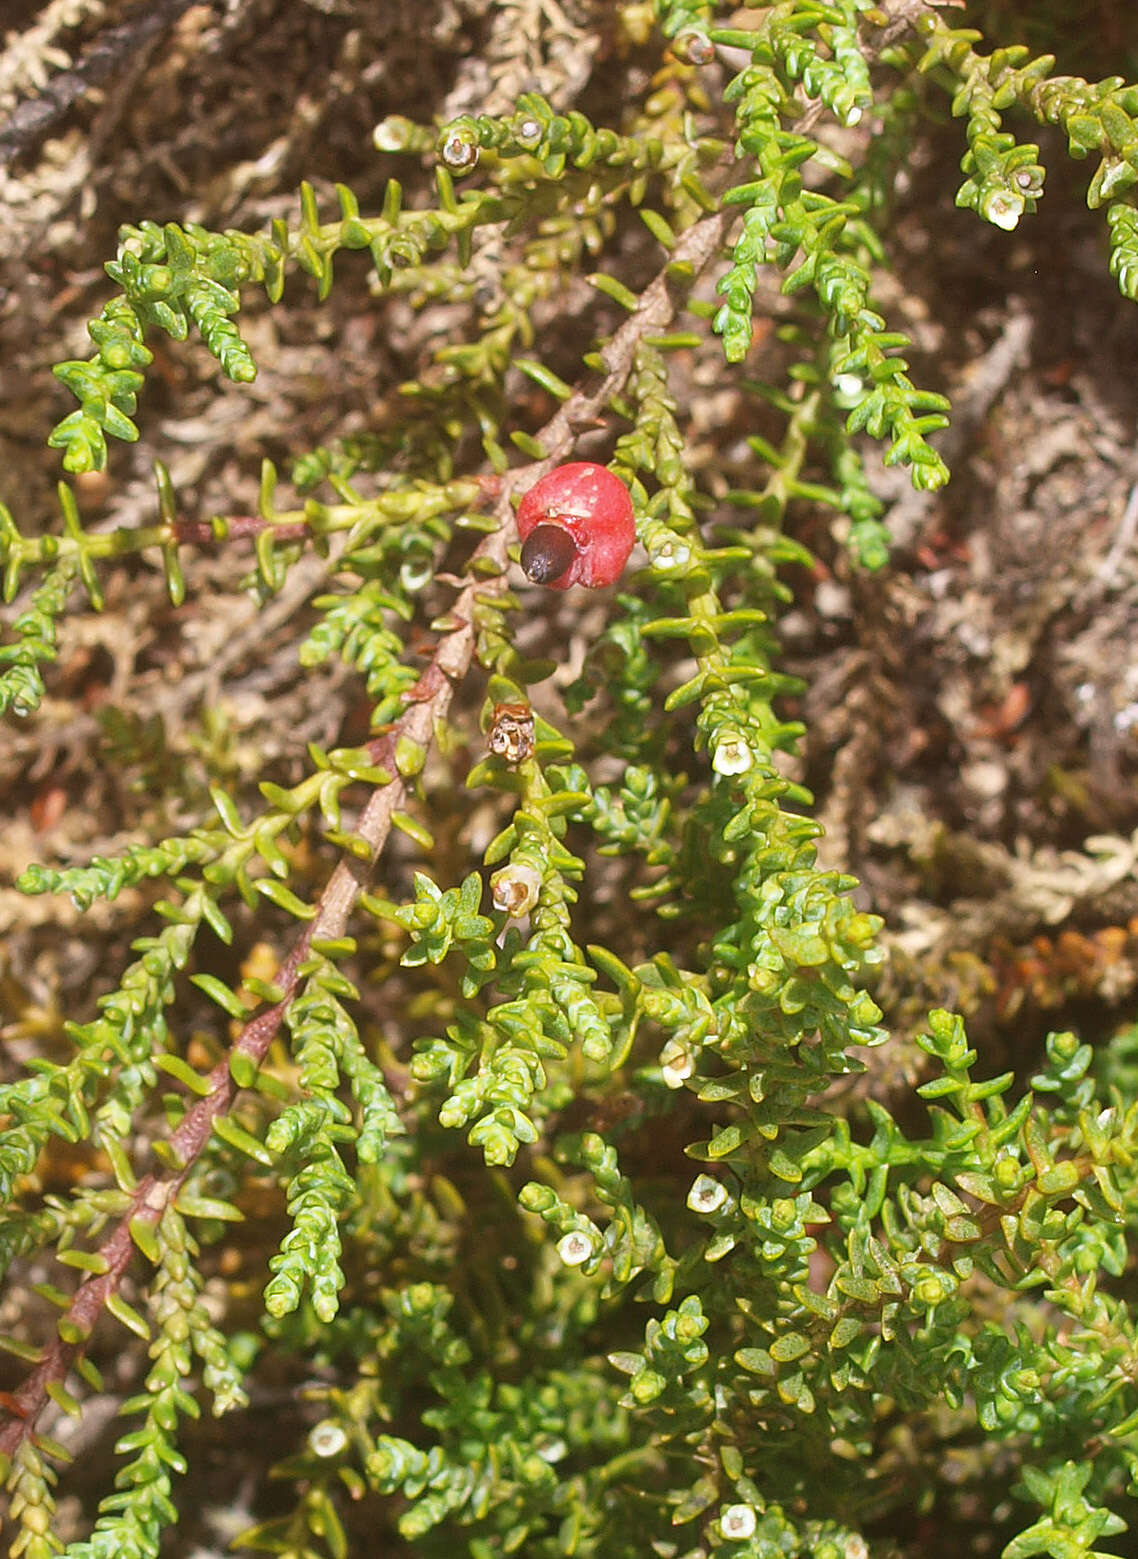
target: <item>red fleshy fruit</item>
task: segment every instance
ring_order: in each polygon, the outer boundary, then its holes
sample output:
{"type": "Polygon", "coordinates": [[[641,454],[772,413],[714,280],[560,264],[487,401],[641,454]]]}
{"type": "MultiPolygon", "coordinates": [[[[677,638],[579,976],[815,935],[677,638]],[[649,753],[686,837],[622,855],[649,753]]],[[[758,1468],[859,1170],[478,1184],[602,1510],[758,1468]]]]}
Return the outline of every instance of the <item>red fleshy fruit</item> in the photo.
{"type": "Polygon", "coordinates": [[[614,583],[623,571],[636,539],[631,497],[625,485],[604,466],[591,462],[571,462],[555,468],[528,490],[519,507],[517,521],[522,546],[521,565],[530,580],[561,591],[575,584],[597,589],[614,583]]]}

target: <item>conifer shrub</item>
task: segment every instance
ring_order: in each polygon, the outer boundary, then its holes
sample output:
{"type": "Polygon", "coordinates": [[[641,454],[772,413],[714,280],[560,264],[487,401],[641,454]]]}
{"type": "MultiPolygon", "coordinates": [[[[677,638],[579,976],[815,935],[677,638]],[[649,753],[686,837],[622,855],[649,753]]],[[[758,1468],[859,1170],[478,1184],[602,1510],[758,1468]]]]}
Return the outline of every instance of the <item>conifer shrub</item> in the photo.
{"type": "MultiPolygon", "coordinates": [[[[740,10],[703,0],[600,6],[588,22],[610,71],[595,114],[534,91],[439,124],[391,113],[375,127],[375,154],[393,169],[379,204],[304,184],[292,218],[255,232],[144,218],[123,230],[88,353],[54,368],[75,403],[49,435],[62,465],[56,520],[44,529],[0,506],[6,620],[0,698],[10,728],[50,719],[60,637],[120,580],[159,565],[182,623],[205,577],[257,602],[295,667],[355,712],[326,743],[287,729],[251,764],[205,737],[190,769],[160,752],[148,779],[172,799],[107,854],[26,864],[17,887],[136,937],[121,966],[92,971],[90,1007],[23,1023],[0,1092],[0,1258],[16,1308],[0,1428],[9,1551],[26,1559],[173,1554],[212,1447],[228,1447],[239,1549],[308,1558],[365,1554],[783,1559],[968,1552],[1063,1558],[1125,1553],[1138,1463],[1138,1364],[1128,1234],[1138,1213],[1138,1081],[1129,1029],[1097,1052],[1072,1032],[1051,1033],[1026,1075],[986,1066],[957,1014],[936,1009],[922,1025],[920,1081],[887,1105],[864,1073],[889,1038],[872,990],[885,953],[880,920],[850,875],[820,865],[812,796],[795,778],[797,680],[780,668],[779,621],[812,560],[797,523],[808,512],[870,591],[889,568],[889,520],[872,474],[882,460],[931,493],[950,478],[936,443],[950,404],[910,369],[908,337],[878,300],[891,264],[896,180],[931,123],[950,119],[960,140],[959,205],[1005,234],[1028,222],[1045,189],[1035,126],[1086,166],[1110,275],[1138,300],[1138,85],[1081,79],[922,0],[792,0],[740,10]],[[248,386],[259,370],[241,316],[304,295],[314,313],[365,268],[380,325],[449,302],[461,327],[432,345],[385,420],[262,464],[257,508],[200,516],[160,463],[145,523],[89,524],[74,486],[138,438],[157,352],[208,352],[225,380],[248,386]],[[575,551],[521,572],[516,515],[527,491],[579,461],[604,466],[631,501],[638,549],[585,589],[560,589],[575,551]],[[110,1398],[118,1416],[114,1463],[95,1492],[60,1428],[110,1398]],[[731,385],[746,411],[740,436],[718,442],[691,406],[713,384],[731,385]],[[76,1487],[89,1505],[79,1537],[64,1529],[56,1501],[76,1487]]],[[[124,714],[117,738],[137,765],[148,738],[124,714]]]]}

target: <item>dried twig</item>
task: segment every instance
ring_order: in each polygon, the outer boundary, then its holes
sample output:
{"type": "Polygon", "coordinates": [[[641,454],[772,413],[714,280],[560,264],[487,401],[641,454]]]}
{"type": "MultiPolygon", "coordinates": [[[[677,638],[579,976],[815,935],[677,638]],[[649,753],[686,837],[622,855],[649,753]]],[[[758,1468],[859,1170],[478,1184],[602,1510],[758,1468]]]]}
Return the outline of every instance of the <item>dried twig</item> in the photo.
{"type": "Polygon", "coordinates": [[[1094,594],[1109,588],[1124,557],[1131,547],[1138,528],[1138,482],[1132,488],[1112,545],[1096,571],[1092,583],[1094,594]]]}
{"type": "Polygon", "coordinates": [[[136,54],[170,28],[197,0],[153,0],[152,4],[142,6],[125,22],[102,32],[72,70],[63,71],[51,79],[39,94],[20,103],[0,130],[0,167],[5,166],[42,139],[80,98],[121,71],[136,54]]]}

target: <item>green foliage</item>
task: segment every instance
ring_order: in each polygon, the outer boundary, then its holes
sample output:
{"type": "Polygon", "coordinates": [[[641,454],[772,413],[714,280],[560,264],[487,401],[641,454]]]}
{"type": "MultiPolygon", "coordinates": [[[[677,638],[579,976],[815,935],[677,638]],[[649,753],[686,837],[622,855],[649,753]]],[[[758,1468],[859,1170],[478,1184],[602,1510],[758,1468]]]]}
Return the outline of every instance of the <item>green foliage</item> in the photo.
{"type": "Polygon", "coordinates": [[[342,185],[332,221],[305,185],[298,219],[256,234],[146,221],[124,231],[89,358],[55,369],[79,403],[50,436],[71,474],[102,468],[110,436],[133,441],[155,333],[198,340],[238,385],[257,371],[235,320],[251,287],[276,304],[294,267],[327,299],[340,252],[366,254],[379,301],[473,300],[474,338],[440,345],[394,426],[296,453],[297,504],[278,508],[276,470],[265,462],[258,514],[185,522],[161,467],[156,523],[131,530],[86,528],[65,483],[59,531],[27,535],[0,509],[13,642],[0,650],[0,710],[25,718],[38,708],[77,581],[97,610],[102,576],[137,553],[161,561],[173,601],[187,597],[178,549],[252,538],[258,599],[281,592],[306,547],[328,564],[293,626],[296,664],[357,679],[368,726],[356,745],[292,752],[300,777],[211,790],[216,815],[73,866],[28,865],[17,885],[27,895],[66,894],[85,915],[158,882],[161,931],[143,937],[90,1016],[0,1087],[0,1260],[72,1269],[73,1287],[37,1286],[61,1316],[43,1344],[4,1340],[34,1370],[0,1436],[17,1555],[55,1555],[56,1450],[35,1428],[46,1398],[81,1415],[75,1375],[98,1390],[93,1324],[103,1309],[149,1352],[112,1491],[74,1557],[155,1555],[178,1514],[184,1420],[244,1407],[243,1369],[264,1345],[319,1379],[308,1394],[322,1415],[276,1471],[297,1486],[292,1510],[247,1532],[246,1547],[305,1558],[395,1543],[422,1555],[846,1557],[917,1510],[951,1523],[959,1487],[986,1501],[1004,1557],[1100,1554],[1138,1480],[1138,1395],[1126,1235],[1138,1222],[1138,1079],[1123,1041],[1102,1064],[1071,1034],[1051,1035],[1036,1077],[987,1076],[957,1017],[937,1011],[920,1043],[929,1071],[902,1111],[841,1089],[886,1037],[868,987],[882,958],[879,919],[853,902],[854,879],[819,865],[811,795],[785,773],[803,730],[784,708],[802,686],[779,670],[778,621],[808,551],[793,533],[803,510],[829,513],[859,568],[885,565],[889,535],[867,470],[879,456],[931,491],[949,478],[931,437],[947,424],[947,401],[909,378],[908,341],[874,304],[892,250],[887,191],[908,143],[942,100],[965,122],[960,204],[1007,231],[1032,212],[1044,186],[1038,148],[1002,128],[1011,113],[1062,126],[1074,157],[1098,156],[1087,201],[1107,207],[1113,275],[1138,300],[1138,88],[1052,76],[1052,59],[996,49],[923,6],[899,29],[863,0],[788,0],[721,28],[723,5],[658,1],[653,89],[610,128],[527,92],[507,115],[471,114],[439,128],[389,116],[375,132],[380,151],[438,163],[413,206],[393,178],[374,216],[342,185]],[[541,592],[511,588],[512,499],[597,427],[633,498],[646,564],[592,610],[588,649],[556,715],[541,592]],[[703,469],[684,388],[724,360],[748,411],[747,478],[703,469]],[[268,1202],[272,1234],[250,1236],[243,1282],[226,1286],[226,1229],[268,1202]],[[90,1176],[63,1196],[36,1179],[59,1144],[91,1150],[90,1176]],[[591,303],[558,340],[538,327],[593,256],[591,303]],[[776,313],[781,353],[740,380],[757,318],[776,313]],[[478,265],[501,281],[485,308],[475,298],[478,265]],[[518,411],[523,391],[545,397],[545,423],[518,411]],[[874,148],[851,133],[875,118],[888,128],[874,148]],[[699,77],[712,59],[731,64],[720,89],[699,77]]]}

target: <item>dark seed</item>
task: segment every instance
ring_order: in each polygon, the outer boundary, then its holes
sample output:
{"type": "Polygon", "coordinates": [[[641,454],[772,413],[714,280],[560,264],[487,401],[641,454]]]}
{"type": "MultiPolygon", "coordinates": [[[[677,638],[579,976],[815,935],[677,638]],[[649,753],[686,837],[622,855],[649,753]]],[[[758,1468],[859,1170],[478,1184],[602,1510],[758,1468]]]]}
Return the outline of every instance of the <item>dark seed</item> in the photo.
{"type": "Polygon", "coordinates": [[[577,548],[570,534],[561,526],[542,522],[531,531],[523,546],[520,559],[523,570],[531,581],[540,584],[549,584],[558,579],[567,571],[577,555],[577,548]]]}

